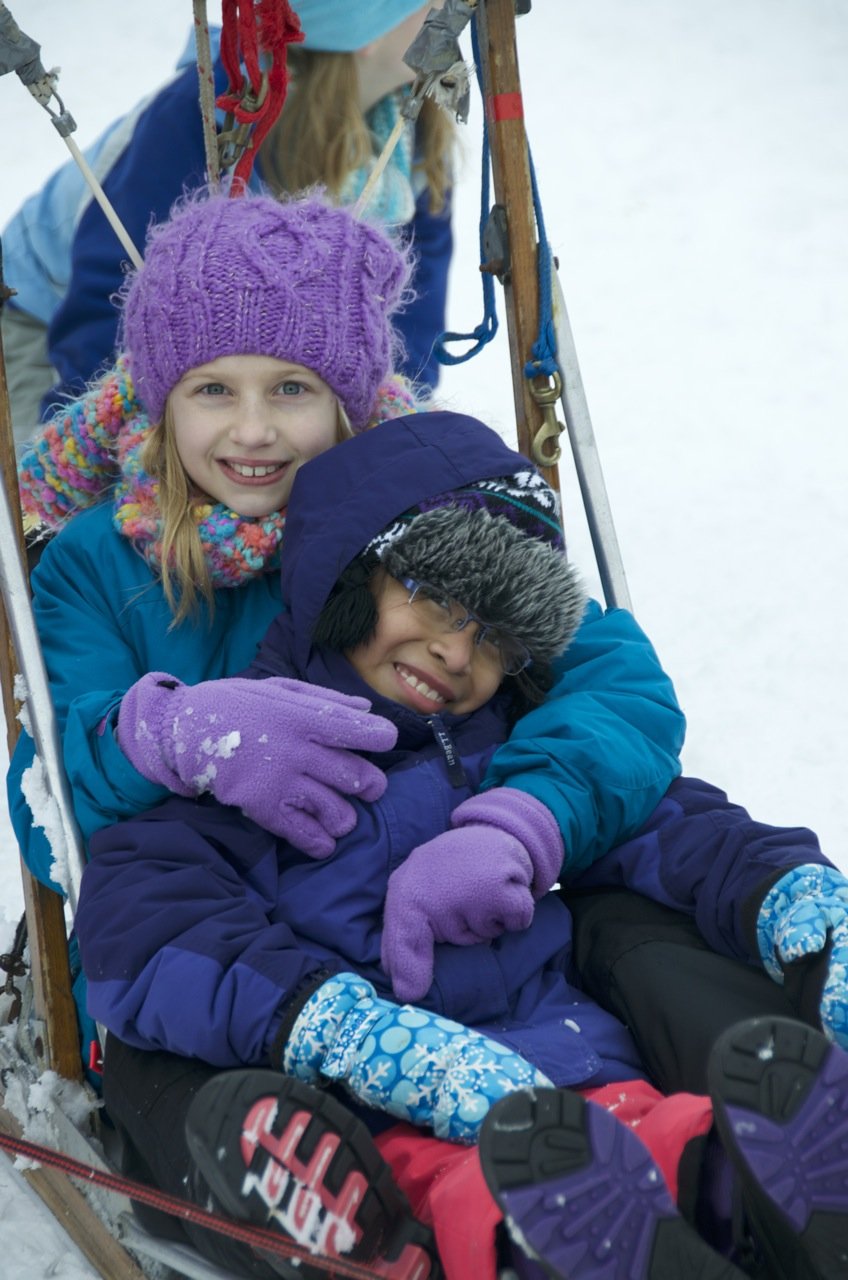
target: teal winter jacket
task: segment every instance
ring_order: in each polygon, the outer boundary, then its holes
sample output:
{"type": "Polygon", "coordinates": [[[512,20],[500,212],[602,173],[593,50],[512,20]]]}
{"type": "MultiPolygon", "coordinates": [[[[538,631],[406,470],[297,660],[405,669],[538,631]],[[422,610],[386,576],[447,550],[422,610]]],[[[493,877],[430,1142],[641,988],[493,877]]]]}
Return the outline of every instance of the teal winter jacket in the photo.
{"type": "MultiPolygon", "coordinates": [[[[213,618],[202,604],[197,619],[169,629],[171,617],[161,586],[130,542],[114,528],[109,501],[74,517],[47,546],[33,576],[33,600],[77,821],[86,842],[95,831],[161,803],[167,793],[141,776],[121,753],[114,736],[119,702],[129,686],[150,670],[165,670],[189,684],[236,674],[247,667],[281,603],[279,575],[271,571],[237,588],[216,590],[213,618]]],[[[565,877],[584,868],[611,847],[631,837],[652,812],[679,771],[685,724],[672,687],[649,641],[628,611],[589,604],[583,625],[557,666],[558,680],[544,704],[521,719],[493,759],[484,786],[508,785],[529,791],[550,808],[560,825],[566,850],[565,877]]],[[[43,829],[36,827],[20,789],[21,775],[32,761],[32,741],[24,734],[13,757],[8,780],[10,814],[26,862],[36,878],[51,884],[51,855],[43,829]]]]}

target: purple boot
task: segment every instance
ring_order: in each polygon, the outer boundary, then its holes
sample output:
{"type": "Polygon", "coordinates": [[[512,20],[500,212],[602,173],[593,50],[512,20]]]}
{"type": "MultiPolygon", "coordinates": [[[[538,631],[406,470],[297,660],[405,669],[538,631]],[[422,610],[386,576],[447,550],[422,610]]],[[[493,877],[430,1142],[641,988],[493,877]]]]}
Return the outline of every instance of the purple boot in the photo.
{"type": "Polygon", "coordinates": [[[807,1025],[786,1019],[765,1017],[748,1020],[726,1031],[717,1041],[709,1062],[709,1084],[718,1132],[742,1184],[742,1196],[752,1232],[774,1280],[844,1280],[848,1275],[848,1055],[807,1025]]]}
{"type": "Polygon", "coordinates": [[[539,1090],[514,1093],[495,1104],[483,1124],[480,1139],[480,1156],[485,1179],[503,1213],[512,1242],[541,1264],[544,1275],[570,1280],[743,1280],[743,1272],[712,1250],[680,1216],[664,1180],[647,1149],[631,1130],[603,1108],[568,1090],[539,1090]]]}

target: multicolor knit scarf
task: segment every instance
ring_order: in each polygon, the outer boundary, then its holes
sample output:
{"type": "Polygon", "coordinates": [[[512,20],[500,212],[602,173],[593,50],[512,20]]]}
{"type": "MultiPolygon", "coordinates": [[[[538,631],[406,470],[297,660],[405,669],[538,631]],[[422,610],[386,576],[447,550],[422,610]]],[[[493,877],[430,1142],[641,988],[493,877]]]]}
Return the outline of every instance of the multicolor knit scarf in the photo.
{"type": "MultiPolygon", "coordinates": [[[[50,530],[56,531],[77,513],[112,495],[116,530],[129,539],[155,573],[161,570],[162,519],[158,504],[158,482],[143,469],[139,454],[153,427],[135,396],[128,360],[121,355],[114,368],[86,393],[45,425],[21,461],[19,481],[23,511],[50,530]]],[[[259,518],[243,517],[223,505],[199,497],[191,504],[214,587],[234,587],[277,566],[285,522],[285,510],[259,518]]],[[[369,425],[417,411],[420,407],[406,378],[394,374],[379,388],[375,414],[369,425]]]]}
{"type": "MultiPolygon", "coordinates": [[[[387,165],[382,172],[371,194],[365,213],[366,220],[385,226],[401,226],[411,221],[415,213],[416,194],[413,178],[414,126],[410,122],[403,131],[387,165]]],[[[352,205],[360,196],[377,162],[401,115],[404,101],[412,90],[406,85],[402,90],[385,96],[365,116],[373,139],[374,156],[362,166],[349,174],[339,192],[338,201],[341,205],[352,205]]]]}

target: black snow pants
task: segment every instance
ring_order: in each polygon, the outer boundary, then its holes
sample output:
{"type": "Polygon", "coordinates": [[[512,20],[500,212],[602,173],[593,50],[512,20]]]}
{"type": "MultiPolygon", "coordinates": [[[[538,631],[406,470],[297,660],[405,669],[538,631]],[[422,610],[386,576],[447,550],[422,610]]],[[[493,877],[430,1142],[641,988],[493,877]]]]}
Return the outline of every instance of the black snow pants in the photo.
{"type": "MultiPolygon", "coordinates": [[[[103,1092],[107,1113],[119,1141],[119,1161],[124,1175],[205,1207],[206,1189],[191,1159],[185,1135],[185,1119],[192,1100],[203,1084],[222,1069],[162,1051],[145,1051],[128,1046],[109,1033],[104,1052],[103,1092]]],[[[279,1274],[245,1244],[175,1218],[136,1202],[133,1209],[141,1226],[157,1237],[192,1246],[205,1258],[235,1275],[258,1280],[279,1280],[279,1274]]]]}
{"type": "Polygon", "coordinates": [[[826,967],[826,954],[793,966],[782,988],[766,972],[712,951],[691,918],[630,891],[617,889],[579,893],[562,892],[573,918],[573,955],[581,986],[603,1007],[617,1016],[630,1029],[651,1080],[662,1093],[684,1092],[707,1093],[706,1069],[710,1051],[719,1034],[736,1023],[759,1015],[797,1018],[821,1029],[816,1014],[826,967]]]}

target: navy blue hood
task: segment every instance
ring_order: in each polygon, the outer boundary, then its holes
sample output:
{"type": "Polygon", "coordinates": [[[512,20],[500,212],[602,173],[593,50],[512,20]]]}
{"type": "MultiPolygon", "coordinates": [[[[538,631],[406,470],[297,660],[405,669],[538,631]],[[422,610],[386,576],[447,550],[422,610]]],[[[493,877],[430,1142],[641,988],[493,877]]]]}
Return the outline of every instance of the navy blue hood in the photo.
{"type": "Polygon", "coordinates": [[[270,629],[260,659],[263,674],[285,674],[303,679],[310,678],[311,635],[326,601],[344,569],[387,525],[414,505],[475,481],[508,475],[531,466],[525,457],[508,447],[490,427],[469,416],[445,411],[412,415],[386,422],[333,448],[302,466],[296,476],[287,512],[281,567],[282,592],[288,613],[280,615],[270,629]]]}

